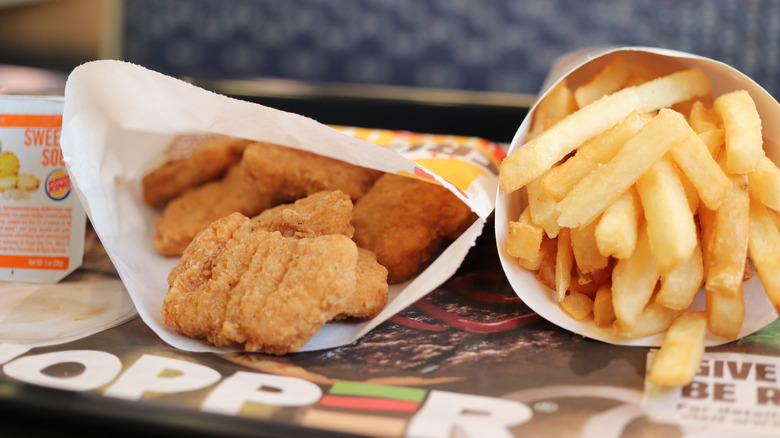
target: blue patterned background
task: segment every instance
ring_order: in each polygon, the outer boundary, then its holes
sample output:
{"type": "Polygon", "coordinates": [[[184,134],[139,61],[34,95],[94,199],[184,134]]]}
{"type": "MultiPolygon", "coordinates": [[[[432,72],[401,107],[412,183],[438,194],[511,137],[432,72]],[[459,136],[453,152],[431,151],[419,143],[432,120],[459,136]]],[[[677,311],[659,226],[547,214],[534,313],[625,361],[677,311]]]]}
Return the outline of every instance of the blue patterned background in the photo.
{"type": "Polygon", "coordinates": [[[124,59],[171,75],[216,78],[272,77],[324,82],[381,84],[536,94],[554,59],[566,52],[593,45],[648,45],[691,52],[728,63],[754,79],[777,98],[780,94],[780,0],[731,0],[697,1],[651,0],[622,1],[546,0],[531,1],[481,0],[127,0],[124,13],[124,59]]]}

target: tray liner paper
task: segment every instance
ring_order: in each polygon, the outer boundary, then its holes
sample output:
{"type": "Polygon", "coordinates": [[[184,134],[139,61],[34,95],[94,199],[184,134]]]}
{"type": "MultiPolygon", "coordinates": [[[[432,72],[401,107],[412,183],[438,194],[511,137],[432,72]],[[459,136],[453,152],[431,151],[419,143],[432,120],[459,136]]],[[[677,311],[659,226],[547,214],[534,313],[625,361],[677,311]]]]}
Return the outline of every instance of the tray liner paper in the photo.
{"type": "Polygon", "coordinates": [[[405,283],[390,286],[390,302],[384,311],[374,319],[362,322],[340,322],[327,324],[300,351],[330,348],[351,343],[376,326],[434,289],[454,273],[481,232],[494,207],[497,178],[496,172],[480,171],[467,188],[457,187],[400,153],[350,135],[302,116],[227,97],[199,88],[180,80],[123,61],[95,61],[78,66],[67,79],[63,119],[62,150],[78,196],[143,320],[168,344],[183,350],[220,352],[239,351],[240,345],[216,348],[201,341],[183,337],[163,324],[161,314],[162,303],[168,287],[166,276],[179,259],[162,257],[152,245],[155,216],[159,213],[142,202],[140,181],[143,175],[164,162],[163,152],[176,135],[191,133],[214,133],[279,144],[387,172],[429,176],[447,187],[477,213],[479,219],[421,273],[405,283]]]}

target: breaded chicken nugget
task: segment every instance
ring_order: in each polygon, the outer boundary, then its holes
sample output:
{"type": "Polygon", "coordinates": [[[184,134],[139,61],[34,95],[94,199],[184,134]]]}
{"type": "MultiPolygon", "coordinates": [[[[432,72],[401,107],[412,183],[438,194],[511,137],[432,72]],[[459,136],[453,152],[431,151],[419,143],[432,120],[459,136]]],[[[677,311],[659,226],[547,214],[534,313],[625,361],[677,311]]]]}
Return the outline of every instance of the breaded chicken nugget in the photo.
{"type": "Polygon", "coordinates": [[[188,157],[169,161],[142,178],[142,189],[145,202],[152,206],[160,206],[169,200],[189,189],[222,176],[229,168],[238,163],[246,146],[251,141],[236,138],[221,136],[203,137],[210,139],[206,144],[194,150],[188,157]]]}
{"type": "Polygon", "coordinates": [[[195,338],[217,339],[223,323],[226,310],[233,288],[247,269],[256,251],[259,241],[251,237],[254,232],[255,225],[241,214],[235,213],[220,219],[201,231],[183,253],[179,263],[171,271],[168,278],[169,290],[165,298],[162,313],[164,323],[184,336],[195,338]]]}
{"type": "Polygon", "coordinates": [[[323,190],[340,190],[348,194],[353,201],[359,200],[383,172],[357,166],[341,161],[317,155],[313,153],[266,143],[257,142],[248,146],[243,157],[251,174],[259,186],[273,191],[282,202],[290,202],[323,190]]]}
{"type": "Polygon", "coordinates": [[[223,178],[188,190],[169,202],[160,216],[155,219],[156,233],[152,243],[163,256],[176,256],[181,254],[197,233],[216,220],[233,212],[239,212],[246,216],[253,216],[276,204],[275,198],[272,194],[262,191],[249,177],[242,164],[238,163],[231,168],[223,178]]]}
{"type": "Polygon", "coordinates": [[[214,222],[199,233],[184,252],[179,264],[171,270],[168,280],[170,286],[163,305],[162,314],[164,323],[184,336],[204,339],[217,346],[226,345],[234,342],[243,343],[246,351],[262,351],[273,354],[284,354],[298,350],[327,322],[343,316],[369,317],[377,314],[386,304],[387,285],[384,281],[384,297],[377,297],[385,271],[367,250],[359,250],[352,240],[342,235],[327,235],[310,238],[292,238],[258,228],[256,222],[238,213],[233,213],[214,222]]]}
{"type": "Polygon", "coordinates": [[[388,302],[388,272],[386,268],[377,262],[376,255],[368,249],[358,248],[358,257],[356,271],[356,278],[357,284],[355,298],[348,301],[346,309],[334,319],[342,319],[352,317],[362,319],[370,319],[378,315],[386,306],[388,302]]]}
{"type": "MultiPolygon", "coordinates": [[[[346,193],[339,191],[319,192],[297,201],[293,204],[284,204],[267,210],[254,218],[259,228],[269,231],[279,231],[283,236],[296,238],[313,237],[331,234],[340,234],[351,238],[354,234],[354,229],[351,223],[353,205],[346,193]]],[[[348,308],[335,319],[354,317],[364,319],[374,318],[388,303],[387,269],[377,262],[376,257],[371,251],[358,247],[357,280],[357,288],[355,298],[348,301],[348,308]]]]}
{"type": "Polygon", "coordinates": [[[354,234],[354,229],[351,223],[353,205],[348,195],[341,190],[320,192],[310,195],[291,204],[283,204],[266,210],[252,219],[258,223],[258,227],[270,231],[279,231],[284,236],[297,238],[331,234],[340,234],[351,238],[354,234]]]}
{"type": "Polygon", "coordinates": [[[217,345],[233,342],[244,343],[245,351],[262,351],[273,354],[284,354],[298,350],[326,323],[345,311],[348,301],[354,298],[356,287],[357,248],[352,240],[342,235],[328,235],[315,238],[292,239],[283,237],[279,232],[270,233],[260,230],[253,235],[261,241],[249,267],[233,290],[217,345]]]}
{"type": "Polygon", "coordinates": [[[390,174],[384,174],[365,195],[354,204],[353,213],[354,239],[359,246],[371,250],[376,254],[378,262],[388,269],[388,283],[400,283],[412,276],[423,262],[427,261],[438,248],[443,238],[455,238],[477,218],[469,207],[443,186],[411,178],[390,174]]]}

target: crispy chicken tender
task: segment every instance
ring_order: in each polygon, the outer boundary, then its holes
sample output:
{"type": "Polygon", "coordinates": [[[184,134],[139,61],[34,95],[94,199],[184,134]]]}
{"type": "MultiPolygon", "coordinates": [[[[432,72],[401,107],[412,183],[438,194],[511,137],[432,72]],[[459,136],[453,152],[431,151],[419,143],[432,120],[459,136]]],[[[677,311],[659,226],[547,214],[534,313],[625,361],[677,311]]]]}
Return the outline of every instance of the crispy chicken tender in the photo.
{"type": "MultiPolygon", "coordinates": [[[[353,205],[348,195],[339,190],[319,192],[297,201],[293,204],[284,204],[267,210],[254,218],[259,228],[269,231],[279,231],[284,236],[297,238],[336,234],[343,235],[352,238],[354,234],[354,228],[351,223],[353,205]]],[[[349,300],[347,310],[335,319],[354,317],[364,319],[374,318],[388,303],[387,269],[377,262],[376,255],[366,249],[358,248],[356,299],[349,300]]]]}
{"type": "MultiPolygon", "coordinates": [[[[171,270],[168,280],[170,286],[162,310],[164,323],[183,335],[194,338],[204,338],[213,345],[220,346],[235,342],[244,344],[245,351],[260,351],[279,355],[297,351],[328,321],[347,317],[370,318],[379,313],[387,303],[387,270],[377,263],[372,253],[358,248],[350,238],[342,234],[311,234],[307,237],[285,237],[281,232],[264,229],[263,225],[239,213],[233,213],[214,222],[199,233],[184,252],[179,264],[171,270]]],[[[330,199],[324,195],[314,199],[330,199]]]]}
{"type": "Polygon", "coordinates": [[[348,301],[346,309],[334,319],[343,319],[351,317],[362,319],[371,319],[378,315],[386,306],[388,302],[388,270],[378,262],[375,254],[369,250],[362,248],[358,248],[358,257],[356,269],[357,284],[355,298],[348,301]]]}
{"type": "Polygon", "coordinates": [[[156,233],[153,239],[153,245],[163,256],[176,256],[181,254],[197,233],[214,221],[233,212],[239,212],[246,216],[254,216],[276,203],[275,197],[270,193],[262,191],[249,177],[241,162],[229,169],[224,177],[190,189],[168,202],[162,214],[155,219],[156,233]]]}
{"type": "Polygon", "coordinates": [[[420,265],[429,259],[438,249],[443,239],[454,239],[469,225],[476,219],[470,208],[444,187],[416,179],[390,174],[383,174],[365,196],[355,203],[353,211],[354,240],[359,246],[370,250],[376,254],[378,262],[388,269],[388,283],[399,283],[408,279],[419,269],[420,265]]]}
{"type": "Polygon", "coordinates": [[[280,232],[287,237],[310,237],[331,234],[340,234],[351,238],[354,234],[354,228],[351,224],[351,220],[353,205],[348,195],[340,190],[319,192],[297,201],[293,204],[284,204],[266,210],[253,218],[261,229],[280,232]]]}
{"type": "Polygon", "coordinates": [[[221,176],[230,168],[240,161],[244,150],[250,141],[231,137],[219,136],[203,137],[210,139],[206,144],[194,150],[188,157],[169,161],[142,178],[142,189],[145,202],[152,206],[160,206],[176,196],[191,188],[215,179],[221,176]]]}
{"type": "Polygon", "coordinates": [[[348,194],[353,201],[360,199],[382,173],[376,170],[360,167],[341,161],[317,155],[313,153],[266,143],[257,142],[248,146],[243,157],[247,167],[258,185],[275,193],[282,202],[290,202],[324,190],[340,190],[348,194]]]}

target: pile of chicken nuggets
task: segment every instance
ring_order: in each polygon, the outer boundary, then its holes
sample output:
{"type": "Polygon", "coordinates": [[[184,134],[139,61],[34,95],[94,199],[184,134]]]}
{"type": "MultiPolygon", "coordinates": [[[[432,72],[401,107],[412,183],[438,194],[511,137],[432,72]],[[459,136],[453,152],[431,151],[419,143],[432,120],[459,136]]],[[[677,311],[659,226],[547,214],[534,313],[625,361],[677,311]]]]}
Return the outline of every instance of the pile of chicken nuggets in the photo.
{"type": "Polygon", "coordinates": [[[204,339],[215,346],[242,343],[245,350],[281,355],[297,351],[327,322],[348,318],[370,319],[379,314],[388,302],[388,284],[406,282],[436,253],[443,242],[457,238],[476,218],[468,206],[441,185],[361,167],[304,151],[272,144],[219,136],[208,136],[189,156],[170,160],[145,176],[141,182],[145,202],[162,210],[155,222],[154,246],[162,255],[181,259],[168,276],[169,287],[162,309],[164,323],[186,337],[204,339]]]}

